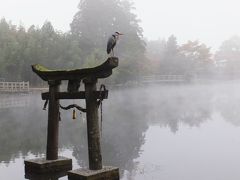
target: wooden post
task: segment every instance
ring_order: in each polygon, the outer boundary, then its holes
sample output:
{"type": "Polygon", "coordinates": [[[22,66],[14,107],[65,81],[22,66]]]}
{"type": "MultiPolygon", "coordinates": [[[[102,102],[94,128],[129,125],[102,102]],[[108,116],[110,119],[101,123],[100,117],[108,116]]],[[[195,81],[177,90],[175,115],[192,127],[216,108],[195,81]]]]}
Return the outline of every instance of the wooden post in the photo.
{"type": "Polygon", "coordinates": [[[116,57],[109,58],[102,64],[93,68],[89,68],[68,70],[50,70],[38,64],[32,65],[32,70],[41,78],[49,83],[49,92],[41,95],[43,99],[49,99],[48,125],[47,146],[47,158],[25,161],[25,172],[38,172],[42,173],[47,172],[58,171],[69,168],[72,168],[72,163],[71,159],[61,159],[58,155],[58,137],[59,115],[59,99],[86,99],[87,132],[88,138],[89,169],[82,168],[79,170],[68,172],[68,177],[70,180],[81,179],[87,180],[94,179],[103,179],[114,180],[119,179],[119,169],[114,167],[103,167],[102,164],[101,148],[100,143],[100,133],[98,115],[98,104],[97,99],[101,98],[107,98],[107,90],[105,93],[96,91],[97,78],[107,78],[112,74],[112,70],[118,66],[118,58],[116,57]],[[59,87],[62,80],[69,80],[68,92],[59,92],[59,87]],[[85,92],[79,91],[79,82],[84,79],[85,88],[85,92]]]}
{"type": "Polygon", "coordinates": [[[60,81],[48,81],[49,87],[49,101],[48,116],[48,120],[47,139],[47,148],[46,159],[49,160],[54,160],[58,159],[58,141],[59,123],[59,101],[56,97],[56,95],[59,91],[60,81]]]}
{"type": "MultiPolygon", "coordinates": [[[[48,113],[48,120],[47,135],[47,139],[46,158],[41,158],[29,160],[25,160],[24,162],[25,166],[25,171],[26,175],[29,174],[46,174],[60,172],[65,172],[72,169],[72,160],[64,157],[58,156],[58,143],[59,121],[59,99],[56,97],[59,92],[61,81],[51,80],[48,81],[49,87],[49,97],[48,102],[49,100],[48,113]]],[[[43,179],[52,179],[52,177],[44,177],[43,179]]],[[[36,177],[36,179],[42,179],[41,177],[36,177]]]]}
{"type": "Polygon", "coordinates": [[[98,170],[102,169],[102,158],[101,154],[100,137],[99,123],[98,116],[98,112],[97,99],[95,96],[94,92],[96,91],[96,87],[97,79],[93,78],[94,79],[89,78],[84,80],[85,88],[86,103],[86,107],[87,113],[86,111],[87,121],[87,125],[88,145],[89,165],[89,170],[98,170]]]}

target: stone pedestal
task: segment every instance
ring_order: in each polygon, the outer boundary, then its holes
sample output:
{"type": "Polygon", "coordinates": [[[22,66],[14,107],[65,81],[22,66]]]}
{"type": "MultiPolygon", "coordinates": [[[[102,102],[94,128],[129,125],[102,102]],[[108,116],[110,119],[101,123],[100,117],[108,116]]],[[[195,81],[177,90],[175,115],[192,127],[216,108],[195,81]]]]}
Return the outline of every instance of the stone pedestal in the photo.
{"type": "Polygon", "coordinates": [[[26,173],[25,175],[25,179],[34,180],[59,180],[59,178],[61,178],[67,175],[67,171],[63,171],[65,172],[51,173],[38,174],[30,173],[26,173]]]}
{"type": "Polygon", "coordinates": [[[58,157],[58,159],[56,160],[47,160],[44,158],[34,159],[30,160],[26,160],[24,161],[25,167],[25,172],[26,174],[29,173],[43,174],[44,173],[52,173],[56,172],[67,171],[72,169],[72,160],[68,158],[62,157],[58,157]]]}
{"type": "Polygon", "coordinates": [[[71,171],[68,172],[68,179],[71,180],[119,180],[119,169],[115,167],[108,166],[106,166],[101,169],[102,170],[95,170],[83,169],[79,169],[71,171]]]}

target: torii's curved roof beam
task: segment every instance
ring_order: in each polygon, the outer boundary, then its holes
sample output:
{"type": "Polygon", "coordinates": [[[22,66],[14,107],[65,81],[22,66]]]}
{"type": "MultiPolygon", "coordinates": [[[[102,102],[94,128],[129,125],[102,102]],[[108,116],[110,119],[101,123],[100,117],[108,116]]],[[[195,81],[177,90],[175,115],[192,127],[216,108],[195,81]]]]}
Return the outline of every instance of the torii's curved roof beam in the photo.
{"type": "Polygon", "coordinates": [[[32,65],[32,69],[39,77],[45,81],[50,81],[54,80],[58,81],[65,80],[80,80],[86,78],[105,78],[109,77],[112,73],[112,69],[116,68],[118,65],[118,58],[116,57],[110,57],[102,64],[98,66],[91,68],[78,69],[66,70],[51,70],[39,64],[32,65]]]}

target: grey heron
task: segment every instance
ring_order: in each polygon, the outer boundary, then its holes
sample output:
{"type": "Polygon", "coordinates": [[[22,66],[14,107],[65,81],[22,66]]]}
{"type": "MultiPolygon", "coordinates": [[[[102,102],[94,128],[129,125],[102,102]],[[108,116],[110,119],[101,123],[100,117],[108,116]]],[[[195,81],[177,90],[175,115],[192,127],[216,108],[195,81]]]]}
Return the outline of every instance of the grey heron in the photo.
{"type": "Polygon", "coordinates": [[[110,54],[112,51],[112,56],[114,56],[114,52],[113,49],[115,46],[117,42],[117,40],[118,40],[120,35],[124,35],[122,33],[116,32],[110,36],[107,43],[107,54],[110,54]]]}

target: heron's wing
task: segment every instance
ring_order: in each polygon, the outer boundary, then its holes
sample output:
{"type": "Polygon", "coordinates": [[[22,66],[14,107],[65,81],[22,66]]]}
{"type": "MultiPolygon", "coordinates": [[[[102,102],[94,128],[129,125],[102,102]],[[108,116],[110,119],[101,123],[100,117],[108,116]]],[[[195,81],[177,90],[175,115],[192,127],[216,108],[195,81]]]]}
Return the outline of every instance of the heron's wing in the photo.
{"type": "Polygon", "coordinates": [[[108,39],[107,46],[107,53],[109,54],[116,44],[116,39],[112,36],[108,39]]]}

